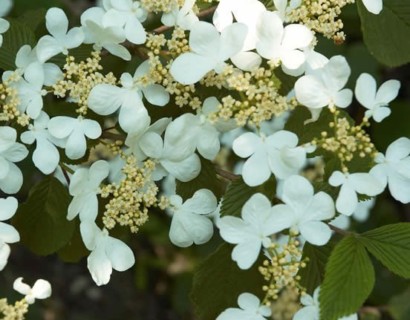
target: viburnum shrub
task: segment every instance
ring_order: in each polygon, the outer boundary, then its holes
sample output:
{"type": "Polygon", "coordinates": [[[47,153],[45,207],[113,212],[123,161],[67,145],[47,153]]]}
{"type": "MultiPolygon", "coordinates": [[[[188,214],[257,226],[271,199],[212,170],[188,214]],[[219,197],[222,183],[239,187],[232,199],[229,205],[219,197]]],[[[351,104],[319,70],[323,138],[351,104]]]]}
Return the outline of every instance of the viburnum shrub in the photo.
{"type": "MultiPolygon", "coordinates": [[[[320,52],[320,42],[327,38],[339,45],[346,40],[340,11],[355,0],[163,0],[105,0],[83,12],[77,26],[73,26],[62,9],[53,7],[44,12],[45,17],[19,19],[6,17],[14,4],[9,0],[0,1],[0,67],[2,74],[0,92],[0,270],[5,268],[14,243],[19,242],[39,256],[70,251],[71,261],[79,261],[85,254],[90,275],[98,286],[107,284],[113,271],[123,272],[138,263],[138,253],[129,245],[154,215],[168,215],[170,242],[179,247],[200,246],[214,238],[222,244],[195,272],[192,299],[199,319],[236,320],[288,319],[303,320],[357,319],[379,276],[372,265],[376,260],[393,273],[405,279],[410,279],[410,223],[387,224],[363,231],[355,221],[366,221],[377,197],[387,189],[394,199],[404,204],[410,202],[410,139],[404,133],[383,150],[377,150],[368,128],[383,121],[397,111],[388,105],[398,96],[401,84],[396,80],[379,81],[367,72],[353,70],[343,55],[327,57],[320,52]],[[105,60],[114,58],[127,63],[123,73],[103,67],[105,60]],[[34,34],[35,27],[44,21],[46,35],[34,34]],[[70,244],[79,236],[84,250],[78,250],[70,244]],[[354,115],[350,107],[355,98],[358,103],[354,115]],[[121,229],[125,237],[116,236],[114,229],[121,229]],[[24,184],[29,186],[28,197],[21,189],[24,184]],[[347,82],[352,81],[354,90],[348,89],[347,82]]],[[[384,10],[382,0],[357,0],[365,43],[378,60],[388,66],[400,66],[410,61],[410,6],[407,0],[386,0],[384,10]]],[[[23,319],[31,302],[51,296],[51,285],[41,278],[31,287],[18,278],[13,288],[26,297],[12,305],[2,298],[0,308],[4,319],[23,319]]]]}

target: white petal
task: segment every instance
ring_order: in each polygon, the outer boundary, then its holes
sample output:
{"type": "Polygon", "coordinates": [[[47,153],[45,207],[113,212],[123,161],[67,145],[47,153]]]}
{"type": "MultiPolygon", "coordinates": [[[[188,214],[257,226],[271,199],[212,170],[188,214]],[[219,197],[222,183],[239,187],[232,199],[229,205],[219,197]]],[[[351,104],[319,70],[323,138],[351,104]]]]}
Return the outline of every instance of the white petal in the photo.
{"type": "Polygon", "coordinates": [[[33,162],[38,169],[46,175],[51,173],[55,170],[58,165],[60,158],[59,152],[54,145],[47,140],[43,138],[44,139],[37,139],[37,145],[35,150],[33,154],[33,162]]]}
{"type": "Polygon", "coordinates": [[[410,139],[408,138],[403,137],[396,140],[392,143],[389,146],[386,151],[386,158],[390,161],[397,161],[402,159],[406,157],[410,154],[410,139]]]}
{"type": "Polygon", "coordinates": [[[87,265],[93,279],[98,286],[104,285],[109,282],[112,271],[112,266],[110,261],[105,253],[105,249],[103,246],[99,246],[92,251],[87,260],[87,265]]]}
{"type": "Polygon", "coordinates": [[[161,163],[168,172],[172,175],[179,180],[183,182],[187,182],[197,177],[201,170],[201,163],[199,158],[195,153],[189,157],[181,161],[175,162],[168,160],[162,160],[161,163]]]}
{"type": "Polygon", "coordinates": [[[119,240],[112,237],[110,237],[106,240],[105,247],[106,253],[111,262],[113,269],[121,272],[126,270],[130,268],[134,265],[135,261],[134,255],[131,249],[123,242],[119,240]]]}
{"type": "Polygon", "coordinates": [[[383,187],[381,183],[373,176],[367,173],[354,173],[349,176],[349,181],[354,187],[356,191],[356,192],[370,196],[375,196],[383,192],[383,187]]]}
{"type": "Polygon", "coordinates": [[[148,133],[144,134],[140,140],[139,145],[141,149],[147,156],[155,159],[159,159],[162,155],[163,147],[163,142],[161,137],[159,134],[152,132],[146,132],[148,133]]]}
{"type": "Polygon", "coordinates": [[[127,40],[135,44],[143,44],[146,40],[146,33],[141,23],[137,18],[133,17],[128,19],[124,29],[127,40]]]}
{"type": "Polygon", "coordinates": [[[9,254],[10,256],[10,246],[6,244],[2,244],[1,246],[0,244],[0,271],[2,271],[5,267],[7,265],[9,254]]]}
{"type": "Polygon", "coordinates": [[[13,163],[9,163],[10,167],[9,166],[9,171],[6,177],[0,179],[0,189],[4,192],[8,194],[13,194],[17,193],[20,189],[23,183],[23,176],[21,170],[13,163]]]}
{"type": "Polygon", "coordinates": [[[335,105],[341,108],[345,108],[349,106],[352,102],[353,96],[353,92],[349,89],[345,89],[340,91],[333,97],[333,101],[335,105]]]}
{"type": "Polygon", "coordinates": [[[47,29],[54,37],[58,39],[62,37],[67,33],[68,27],[68,21],[67,17],[64,12],[64,11],[59,8],[52,8],[47,11],[46,18],[46,25],[47,29]]]}
{"type": "Polygon", "coordinates": [[[410,202],[410,179],[404,177],[394,173],[389,175],[389,180],[388,182],[389,190],[392,196],[397,200],[405,204],[410,202]]]}
{"type": "Polygon", "coordinates": [[[195,53],[188,52],[179,56],[172,64],[170,71],[171,75],[179,82],[186,85],[193,84],[197,82],[210,71],[214,69],[217,63],[213,60],[206,56],[199,55],[195,53]]]}
{"type": "Polygon", "coordinates": [[[295,92],[297,100],[302,104],[310,108],[320,108],[324,107],[328,105],[330,101],[326,88],[324,88],[323,84],[313,76],[307,75],[297,80],[295,84],[295,92]]]}
{"type": "Polygon", "coordinates": [[[256,313],[259,308],[260,304],[260,300],[255,295],[248,293],[242,293],[238,298],[238,304],[241,309],[249,311],[252,311],[256,313]]]}
{"type": "Polygon", "coordinates": [[[16,279],[13,284],[13,289],[18,292],[22,294],[22,295],[26,295],[30,294],[31,290],[31,287],[23,282],[23,278],[21,277],[20,277],[16,279]]]}
{"type": "Polygon", "coordinates": [[[380,122],[390,115],[391,113],[391,112],[390,108],[386,107],[376,107],[373,113],[373,118],[376,122],[380,122]]]}
{"type": "Polygon", "coordinates": [[[60,43],[54,38],[50,36],[46,35],[41,38],[38,43],[37,46],[36,50],[38,59],[40,62],[44,62],[62,52],[62,47],[60,43]]]}
{"type": "MultiPolygon", "coordinates": [[[[198,54],[204,57],[216,57],[220,49],[220,44],[221,42],[219,33],[216,29],[212,24],[207,22],[199,21],[193,25],[190,34],[189,40],[189,44],[193,52],[198,54]]],[[[172,68],[171,71],[172,74],[172,68]]]]}
{"type": "Polygon", "coordinates": [[[41,279],[40,279],[36,281],[32,289],[32,293],[35,298],[38,299],[45,299],[50,297],[52,292],[51,286],[49,282],[45,280],[41,279]]]}
{"type": "Polygon", "coordinates": [[[168,92],[161,86],[156,84],[152,84],[143,89],[143,92],[145,97],[149,102],[150,103],[157,106],[165,106],[169,101],[170,97],[168,92]]]}
{"type": "Polygon", "coordinates": [[[262,144],[261,143],[261,138],[254,133],[250,132],[248,132],[241,135],[241,136],[234,140],[233,145],[233,146],[234,153],[243,158],[247,158],[255,152],[257,146],[262,144]]]}
{"type": "Polygon", "coordinates": [[[357,195],[355,191],[350,185],[349,183],[345,183],[341,188],[338,197],[336,201],[336,209],[341,213],[348,216],[352,215],[356,208],[358,204],[358,200],[357,195]]]}
{"type": "Polygon", "coordinates": [[[209,214],[216,210],[217,204],[217,200],[214,194],[210,190],[206,189],[200,189],[194,193],[194,195],[190,199],[186,200],[183,206],[183,209],[193,213],[200,214],[209,214]]]}
{"type": "Polygon", "coordinates": [[[76,128],[67,139],[66,148],[65,152],[66,152],[67,157],[74,160],[79,159],[85,155],[87,147],[86,140],[86,139],[82,130],[78,128],[76,128]]]}
{"type": "Polygon", "coordinates": [[[374,105],[375,101],[376,93],[376,82],[374,78],[369,74],[365,73],[362,73],[357,80],[355,88],[355,94],[356,98],[359,102],[362,105],[368,109],[372,109],[374,105]]]}
{"type": "Polygon", "coordinates": [[[376,102],[380,104],[387,104],[394,100],[397,96],[401,85],[399,81],[395,80],[389,80],[382,84],[379,89],[376,95],[376,102]]]}
{"type": "Polygon", "coordinates": [[[244,180],[246,184],[252,187],[260,185],[269,179],[271,175],[271,171],[269,166],[267,157],[266,153],[261,151],[256,153],[249,158],[245,163],[242,170],[242,175],[244,180]]]}
{"type": "Polygon", "coordinates": [[[314,192],[313,188],[309,181],[305,178],[301,176],[294,175],[284,181],[283,192],[282,199],[285,203],[290,205],[293,207],[298,208],[306,206],[310,201],[313,196],[314,192]]]}
{"type": "Polygon", "coordinates": [[[208,125],[201,128],[200,134],[198,137],[197,145],[198,151],[204,158],[210,160],[214,160],[220,150],[219,132],[212,126],[208,125]]]}
{"type": "Polygon", "coordinates": [[[250,268],[254,263],[256,261],[260,251],[261,245],[261,240],[256,238],[254,239],[239,243],[240,244],[236,245],[232,252],[232,259],[237,262],[239,268],[245,270],[250,268]]]}
{"type": "Polygon", "coordinates": [[[102,130],[98,122],[94,120],[87,119],[83,119],[81,122],[81,126],[85,135],[86,136],[91,139],[96,139],[101,136],[102,130]]]}
{"type": "Polygon", "coordinates": [[[362,0],[364,5],[368,11],[374,14],[378,14],[382,11],[383,7],[383,3],[382,0],[362,0]]]}
{"type": "Polygon", "coordinates": [[[221,45],[220,46],[220,51],[218,57],[219,61],[225,61],[236,54],[239,53],[243,46],[246,37],[248,32],[248,28],[245,24],[239,23],[234,23],[223,30],[221,34],[220,41],[221,45]]]}
{"type": "Polygon", "coordinates": [[[2,242],[7,243],[14,243],[20,241],[20,236],[17,230],[12,226],[2,222],[0,222],[0,238],[2,242]]]}
{"type": "Polygon", "coordinates": [[[282,46],[287,49],[291,49],[304,48],[309,46],[313,39],[313,35],[312,31],[304,25],[298,24],[289,24],[284,29],[284,33],[282,42],[282,46]]]}
{"type": "Polygon", "coordinates": [[[316,221],[308,221],[299,226],[300,233],[306,240],[308,242],[314,245],[321,246],[326,244],[330,240],[331,236],[331,230],[328,225],[322,222],[316,221]]]}
{"type": "Polygon", "coordinates": [[[230,216],[224,216],[218,221],[217,225],[220,230],[221,237],[226,241],[233,244],[237,244],[243,241],[245,237],[253,234],[254,232],[248,223],[246,223],[241,219],[236,217],[230,216]]]}
{"type": "Polygon", "coordinates": [[[112,85],[104,84],[99,84],[92,89],[89,96],[88,101],[88,105],[90,109],[97,113],[101,115],[108,115],[114,113],[121,106],[123,102],[122,98],[125,90],[112,85]]]}
{"type": "Polygon", "coordinates": [[[252,52],[240,52],[235,55],[231,57],[231,60],[235,66],[244,71],[252,71],[259,67],[262,62],[262,60],[260,56],[256,53],[252,52]]]}
{"type": "Polygon", "coordinates": [[[14,216],[14,215],[17,210],[18,206],[18,202],[16,198],[12,197],[7,197],[6,199],[2,198],[1,200],[0,198],[0,221],[4,221],[9,219],[14,216]]]}
{"type": "Polygon", "coordinates": [[[48,124],[48,128],[51,135],[59,139],[63,139],[69,136],[73,130],[74,124],[76,121],[76,119],[64,116],[58,116],[51,119],[48,124]]]}

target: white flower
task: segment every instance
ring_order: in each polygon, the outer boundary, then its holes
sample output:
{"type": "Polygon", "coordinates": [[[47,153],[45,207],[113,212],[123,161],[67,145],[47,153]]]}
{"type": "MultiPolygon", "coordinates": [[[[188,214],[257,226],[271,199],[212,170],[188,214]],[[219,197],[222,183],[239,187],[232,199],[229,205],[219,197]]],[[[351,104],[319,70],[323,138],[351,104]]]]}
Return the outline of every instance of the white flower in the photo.
{"type": "Polygon", "coordinates": [[[270,236],[282,230],[275,225],[276,218],[273,214],[271,203],[263,194],[257,193],[252,196],[245,204],[242,209],[241,218],[230,216],[225,216],[219,219],[217,223],[221,236],[225,241],[236,245],[232,252],[232,259],[237,262],[238,266],[242,269],[249,269],[257,259],[262,245],[266,249],[271,243],[270,236]]]}
{"type": "Polygon", "coordinates": [[[9,12],[11,9],[13,5],[13,0],[0,0],[0,17],[6,16],[9,12]]]}
{"type": "Polygon", "coordinates": [[[183,84],[193,84],[197,82],[210,71],[214,70],[218,73],[222,72],[225,66],[225,61],[241,51],[247,32],[247,28],[245,24],[235,23],[225,28],[220,34],[212,24],[200,21],[193,25],[190,33],[189,42],[191,52],[184,53],[175,59],[170,70],[171,75],[179,82],[183,84]]]}
{"type": "Polygon", "coordinates": [[[217,199],[211,191],[206,189],[197,190],[192,197],[184,202],[180,196],[176,195],[170,196],[171,210],[173,213],[169,236],[172,243],[180,247],[186,247],[190,246],[194,243],[197,245],[203,244],[209,241],[213,234],[213,224],[209,217],[217,208],[217,199]]]}
{"type": "Polygon", "coordinates": [[[290,24],[283,28],[283,22],[277,13],[267,11],[261,16],[261,20],[259,24],[258,31],[259,40],[256,46],[257,52],[263,57],[270,60],[280,60],[285,68],[284,71],[298,69],[305,61],[305,55],[301,49],[309,46],[313,39],[313,34],[306,26],[297,24],[290,24]]]}
{"type": "Polygon", "coordinates": [[[85,11],[81,16],[81,22],[83,30],[85,36],[84,43],[89,44],[94,44],[94,49],[97,50],[105,49],[112,54],[128,61],[131,60],[131,54],[125,47],[119,44],[126,40],[125,32],[121,27],[114,25],[109,21],[109,17],[105,16],[105,12],[102,8],[94,7],[85,11]]]}
{"type": "Polygon", "coordinates": [[[10,27],[10,23],[7,20],[0,18],[0,47],[2,46],[3,42],[3,38],[2,34],[6,32],[9,28],[10,27]]]}
{"type": "Polygon", "coordinates": [[[297,80],[295,84],[295,92],[297,100],[308,108],[319,109],[329,105],[333,105],[341,108],[345,108],[350,105],[353,95],[352,91],[349,89],[343,89],[347,82],[351,72],[351,70],[346,60],[343,56],[334,56],[329,60],[327,64],[320,68],[311,71],[310,74],[304,76],[297,80]]]}
{"type": "Polygon", "coordinates": [[[389,190],[393,198],[403,203],[409,203],[410,201],[410,139],[402,137],[390,144],[386,151],[385,157],[381,152],[377,155],[375,160],[377,164],[369,173],[377,177],[385,188],[388,183],[389,190]]]}
{"type": "MultiPolygon", "coordinates": [[[[375,203],[375,198],[371,198],[371,199],[359,202],[356,208],[356,209],[351,217],[352,218],[358,222],[363,222],[367,220],[370,214],[371,209],[374,207],[375,203]]],[[[350,217],[345,215],[341,214],[330,222],[332,225],[344,230],[346,230],[350,227],[350,223],[351,221],[350,217]]]]}
{"type": "MultiPolygon", "coordinates": [[[[320,320],[320,312],[319,299],[320,287],[317,287],[314,292],[313,297],[307,294],[302,295],[300,302],[304,307],[299,310],[293,317],[293,320],[320,320]]],[[[352,315],[340,318],[337,320],[358,320],[357,314],[352,314],[352,315]]]]}
{"type": "Polygon", "coordinates": [[[84,117],[73,118],[65,116],[58,116],[51,119],[48,124],[49,133],[54,137],[58,139],[67,139],[65,146],[64,146],[66,154],[70,159],[79,159],[85,155],[87,148],[86,137],[90,139],[96,139],[101,136],[102,131],[99,123],[93,120],[82,118],[84,117]]]}
{"type": "Polygon", "coordinates": [[[378,14],[382,11],[383,7],[383,1],[381,0],[362,0],[363,4],[369,12],[370,12],[377,15],[378,14]]]}
{"type": "Polygon", "coordinates": [[[223,312],[218,316],[216,320],[266,320],[266,317],[271,317],[271,309],[267,306],[261,304],[259,298],[254,295],[250,293],[242,293],[238,298],[238,304],[240,308],[229,308],[223,312]]]}
{"type": "Polygon", "coordinates": [[[45,280],[41,279],[37,280],[32,288],[28,285],[22,282],[23,278],[19,276],[14,282],[13,286],[14,290],[24,295],[26,300],[28,304],[33,304],[35,301],[35,299],[46,299],[50,297],[52,292],[51,286],[49,282],[45,280]]]}
{"type": "Polygon", "coordinates": [[[169,95],[163,87],[157,84],[142,85],[139,80],[143,76],[149,71],[149,64],[147,60],[137,68],[134,77],[127,73],[122,74],[121,79],[122,88],[106,84],[101,84],[94,87],[91,91],[88,100],[89,108],[101,115],[106,115],[111,114],[120,109],[119,114],[119,123],[123,130],[127,132],[131,132],[135,130],[139,127],[139,122],[148,116],[147,112],[142,100],[143,95],[152,105],[163,106],[169,102],[169,95]]]}
{"type": "Polygon", "coordinates": [[[387,81],[380,86],[379,90],[376,91],[376,82],[374,78],[370,75],[366,73],[361,74],[356,83],[355,92],[356,99],[360,102],[361,105],[368,109],[364,115],[368,118],[373,117],[376,122],[381,122],[382,120],[390,115],[391,111],[388,107],[388,104],[396,98],[398,94],[400,87],[400,82],[396,80],[391,80],[387,81]]]}
{"type": "Polygon", "coordinates": [[[364,194],[370,196],[375,196],[383,192],[385,187],[372,175],[368,173],[359,173],[345,174],[339,171],[334,171],[329,179],[329,184],[335,187],[341,186],[336,203],[336,207],[337,211],[345,215],[349,216],[353,214],[357,207],[359,202],[357,193],[364,194]]]}
{"type": "MultiPolygon", "coordinates": [[[[4,222],[0,222],[0,271],[3,270],[7,263],[10,252],[10,248],[8,244],[13,243],[20,241],[20,236],[17,230],[12,226],[4,222]]],[[[9,197],[5,199],[0,199],[0,221],[4,221],[8,220],[13,217],[18,207],[18,201],[13,197],[9,197]]]]}
{"type": "Polygon", "coordinates": [[[93,279],[98,286],[104,285],[108,283],[113,269],[122,272],[132,267],[135,262],[135,258],[131,249],[123,242],[110,236],[109,235],[106,229],[102,230],[93,222],[81,222],[80,227],[81,235],[84,243],[88,250],[92,251],[87,260],[87,265],[93,279]]]}
{"type": "Polygon", "coordinates": [[[63,147],[64,142],[51,136],[47,129],[49,117],[46,113],[42,112],[34,121],[34,124],[30,124],[28,128],[29,130],[22,133],[21,138],[22,142],[26,144],[33,144],[36,140],[36,148],[33,153],[33,163],[39,170],[45,174],[49,174],[55,171],[60,159],[60,155],[56,146],[63,147]]]}
{"type": "Polygon", "coordinates": [[[43,36],[39,41],[37,47],[37,54],[39,61],[44,62],[48,60],[52,57],[60,53],[67,55],[69,49],[77,48],[84,42],[84,34],[81,28],[75,27],[68,31],[68,26],[69,22],[64,11],[58,8],[51,8],[47,11],[46,18],[46,28],[52,36],[48,35],[43,36]]]}
{"type": "Polygon", "coordinates": [[[275,205],[273,208],[274,224],[278,231],[290,228],[293,232],[299,232],[307,242],[318,246],[326,244],[329,240],[331,236],[331,230],[327,224],[321,220],[328,220],[334,217],[335,211],[333,200],[328,194],[321,192],[314,194],[314,190],[311,184],[306,178],[299,176],[292,176],[284,181],[283,190],[281,197],[284,204],[275,205]]]}
{"type": "Polygon", "coordinates": [[[163,13],[161,20],[162,23],[167,26],[178,26],[184,30],[190,30],[195,23],[199,21],[199,19],[193,11],[192,9],[194,4],[196,0],[185,0],[184,4],[180,9],[178,6],[171,11],[172,12],[163,13]]]}
{"type": "Polygon", "coordinates": [[[98,213],[98,200],[97,195],[101,182],[109,175],[109,165],[106,161],[100,160],[92,164],[90,168],[81,168],[77,169],[71,178],[69,189],[70,194],[73,198],[68,208],[67,220],[73,220],[79,213],[81,222],[88,221],[94,221],[98,213]]]}
{"type": "Polygon", "coordinates": [[[124,32],[127,40],[135,44],[143,44],[146,40],[146,33],[141,23],[146,20],[148,12],[140,5],[142,4],[138,1],[126,0],[104,0],[104,6],[107,11],[103,19],[108,23],[113,26],[117,26],[124,28],[124,32]]]}
{"type": "Polygon", "coordinates": [[[306,159],[306,150],[301,147],[297,147],[298,141],[298,137],[292,132],[281,130],[267,137],[261,137],[253,133],[249,132],[242,135],[235,140],[233,144],[233,149],[236,154],[243,158],[251,157],[244,164],[242,173],[244,181],[250,186],[257,186],[267,181],[272,173],[279,179],[284,179],[296,173],[304,166],[306,159]]]}
{"type": "Polygon", "coordinates": [[[17,134],[16,129],[9,127],[0,127],[0,190],[6,193],[11,194],[17,193],[21,187],[23,182],[23,176],[20,170],[14,163],[22,160],[28,155],[28,151],[26,147],[20,143],[16,143],[17,134]]]}

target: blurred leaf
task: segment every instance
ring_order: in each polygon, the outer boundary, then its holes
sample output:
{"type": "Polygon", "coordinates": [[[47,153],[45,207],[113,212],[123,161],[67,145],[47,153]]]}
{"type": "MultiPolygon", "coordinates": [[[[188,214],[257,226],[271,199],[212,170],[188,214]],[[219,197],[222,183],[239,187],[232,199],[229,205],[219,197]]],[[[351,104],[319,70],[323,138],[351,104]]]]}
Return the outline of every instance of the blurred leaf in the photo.
{"type": "Polygon", "coordinates": [[[242,178],[233,181],[228,185],[227,190],[222,200],[221,211],[220,210],[221,216],[229,215],[232,216],[241,216],[241,210],[243,206],[253,194],[260,192],[267,196],[271,201],[276,193],[276,182],[273,177],[260,186],[256,187],[250,187],[244,182],[242,178]]]}
{"type": "Polygon", "coordinates": [[[305,288],[308,294],[312,295],[315,289],[323,282],[325,271],[326,264],[331,253],[335,245],[335,241],[331,241],[324,246],[315,246],[308,243],[304,244],[303,251],[302,260],[309,258],[305,268],[299,270],[298,274],[301,278],[300,285],[305,288]]]}
{"type": "Polygon", "coordinates": [[[388,306],[389,311],[392,316],[394,320],[406,320],[410,319],[410,303],[409,305],[410,297],[410,288],[408,288],[408,289],[399,295],[395,296],[389,301],[388,306]]]}
{"type": "Polygon", "coordinates": [[[33,31],[35,31],[39,26],[45,22],[46,9],[42,8],[39,9],[29,10],[17,18],[18,21],[26,25],[33,31]]]}
{"type": "Polygon", "coordinates": [[[16,66],[15,65],[15,61],[16,55],[19,50],[22,46],[27,44],[33,47],[36,43],[36,39],[33,31],[27,24],[23,23],[18,20],[14,19],[9,19],[10,25],[9,29],[3,36],[3,44],[1,48],[0,61],[0,69],[7,70],[14,70],[16,66]]]}
{"type": "Polygon", "coordinates": [[[83,242],[80,231],[79,223],[75,219],[75,226],[72,238],[66,245],[57,252],[59,257],[62,261],[72,263],[76,263],[80,261],[84,257],[88,255],[89,253],[83,242]]]}
{"type": "Polygon", "coordinates": [[[343,239],[335,248],[332,253],[326,266],[325,277],[321,289],[319,299],[321,308],[321,318],[328,320],[336,320],[343,316],[346,316],[356,312],[362,305],[371,292],[374,285],[375,279],[374,268],[363,244],[357,239],[355,235],[350,235],[343,239]]]}
{"type": "Polygon", "coordinates": [[[394,273],[406,279],[410,279],[410,223],[397,223],[399,224],[387,225],[364,233],[360,236],[360,240],[369,252],[374,256],[387,268],[394,273]]]}
{"type": "Polygon", "coordinates": [[[194,179],[188,182],[182,182],[177,180],[176,187],[176,193],[181,196],[185,200],[191,198],[196,191],[200,189],[205,188],[211,190],[217,198],[221,198],[222,192],[221,181],[217,177],[216,172],[214,166],[212,162],[201,157],[201,170],[198,176],[194,179]]]}
{"type": "Polygon", "coordinates": [[[18,1],[14,1],[13,12],[14,13],[18,16],[20,16],[30,10],[40,9],[38,8],[47,9],[53,7],[64,7],[63,5],[63,1],[61,0],[42,0],[28,1],[16,0],[18,1]]]}
{"type": "Polygon", "coordinates": [[[244,292],[248,292],[260,297],[263,296],[262,286],[264,285],[264,280],[258,270],[260,263],[256,262],[252,268],[248,270],[241,270],[231,258],[232,245],[222,244],[219,249],[205,260],[196,271],[194,275],[193,286],[191,294],[197,317],[201,320],[215,320],[219,314],[229,307],[233,307],[237,306],[237,299],[240,294],[244,292]]]}
{"type": "Polygon", "coordinates": [[[367,11],[362,2],[363,1],[357,1],[360,16],[362,24],[362,29],[365,42],[371,53],[382,63],[390,67],[399,66],[410,62],[410,2],[407,0],[390,0],[383,3],[383,10],[379,15],[375,15],[367,11]]]}
{"type": "Polygon", "coordinates": [[[32,188],[27,201],[20,205],[12,222],[20,233],[22,243],[32,251],[39,255],[48,255],[54,253],[66,245],[72,238],[75,226],[75,222],[66,220],[67,209],[70,202],[70,197],[67,190],[58,179],[51,177],[46,177],[39,183],[32,188]]]}

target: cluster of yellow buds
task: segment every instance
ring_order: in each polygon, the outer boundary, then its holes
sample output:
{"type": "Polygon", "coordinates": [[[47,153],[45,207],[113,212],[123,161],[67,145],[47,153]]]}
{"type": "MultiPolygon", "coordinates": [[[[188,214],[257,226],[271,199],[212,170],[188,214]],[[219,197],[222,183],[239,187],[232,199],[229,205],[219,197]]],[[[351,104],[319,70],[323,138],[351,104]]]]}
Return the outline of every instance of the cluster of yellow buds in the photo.
{"type": "Polygon", "coordinates": [[[300,309],[299,296],[298,292],[293,288],[285,288],[280,294],[277,300],[271,305],[272,313],[272,318],[276,320],[292,320],[295,313],[300,309]]]}
{"type": "Polygon", "coordinates": [[[160,12],[164,12],[166,13],[172,11],[176,6],[180,7],[184,4],[184,0],[141,0],[141,6],[149,12],[159,13],[160,12]]]}
{"type": "Polygon", "coordinates": [[[10,305],[7,300],[8,299],[0,299],[0,315],[2,315],[2,319],[5,320],[23,320],[25,319],[25,315],[28,311],[28,304],[25,298],[21,299],[23,300],[16,301],[14,305],[10,305]]]}
{"type": "Polygon", "coordinates": [[[18,110],[18,106],[20,102],[17,89],[13,88],[12,84],[20,79],[20,75],[16,72],[14,72],[5,80],[0,84],[0,121],[16,121],[20,125],[24,127],[29,125],[29,119],[28,114],[22,113],[18,110]]]}

